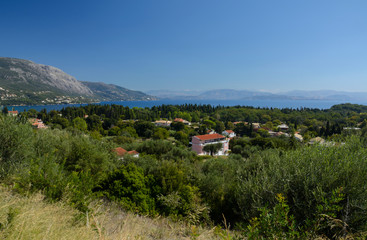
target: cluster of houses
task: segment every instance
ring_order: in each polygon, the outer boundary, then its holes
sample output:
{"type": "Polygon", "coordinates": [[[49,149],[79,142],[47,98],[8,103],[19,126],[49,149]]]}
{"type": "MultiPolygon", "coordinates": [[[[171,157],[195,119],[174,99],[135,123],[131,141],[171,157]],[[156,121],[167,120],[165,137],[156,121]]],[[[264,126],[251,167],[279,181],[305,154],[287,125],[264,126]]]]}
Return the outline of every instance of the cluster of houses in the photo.
{"type": "Polygon", "coordinates": [[[31,123],[33,128],[38,129],[46,129],[49,127],[45,125],[41,119],[34,118],[30,118],[28,121],[31,123]]]}
{"type": "MultiPolygon", "coordinates": [[[[169,127],[171,125],[172,121],[171,121],[165,120],[158,120],[154,122],[155,126],[160,127],[169,127]]],[[[191,122],[188,121],[181,118],[175,118],[173,121],[174,122],[179,122],[183,123],[183,124],[188,126],[191,125],[191,122]]]]}
{"type": "MultiPolygon", "coordinates": [[[[261,124],[259,123],[252,123],[252,127],[255,132],[257,132],[261,129],[266,131],[268,132],[270,137],[279,137],[281,136],[290,137],[290,134],[287,133],[288,129],[289,131],[289,127],[288,125],[283,123],[277,126],[278,131],[274,131],[266,127],[261,127],[261,124]]],[[[303,141],[303,137],[299,132],[295,132],[295,133],[293,136],[299,141],[303,141]]],[[[247,122],[234,122],[234,126],[235,125],[239,123],[243,123],[246,125],[250,124],[247,122]]]]}
{"type": "MultiPolygon", "coordinates": [[[[204,149],[205,146],[211,144],[218,144],[218,143],[222,144],[221,149],[214,155],[228,155],[229,143],[230,139],[236,136],[235,132],[231,130],[225,130],[220,134],[216,133],[212,130],[208,130],[208,134],[196,136],[192,137],[192,150],[196,152],[199,155],[209,155],[209,152],[205,152],[204,149]]],[[[282,136],[291,137],[288,133],[285,132],[289,130],[289,126],[285,124],[282,124],[276,127],[280,130],[276,132],[265,127],[261,127],[260,123],[252,123],[252,129],[256,132],[261,129],[266,130],[271,137],[277,137],[282,136]]],[[[299,141],[303,141],[302,135],[297,131],[293,136],[299,141]]],[[[235,125],[241,122],[234,122],[235,125]]],[[[247,125],[247,122],[242,122],[247,125]]]]}
{"type": "MultiPolygon", "coordinates": [[[[207,134],[201,135],[193,136],[191,142],[191,149],[199,155],[209,155],[209,152],[204,151],[205,146],[212,144],[216,144],[220,143],[222,146],[219,150],[215,155],[228,155],[229,143],[230,139],[236,137],[235,131],[231,130],[226,130],[221,133],[217,133],[213,130],[208,130],[207,134]]],[[[261,123],[252,123],[252,129],[256,132],[261,129],[267,131],[271,137],[277,137],[281,136],[290,137],[290,135],[286,132],[289,130],[289,126],[283,123],[277,126],[278,131],[273,131],[265,127],[261,127],[261,123]]],[[[177,118],[172,121],[164,120],[159,120],[154,122],[155,125],[159,127],[169,127],[172,122],[181,122],[187,125],[191,125],[191,123],[181,118],[177,118]]],[[[299,141],[304,141],[302,136],[298,131],[293,136],[299,141]]],[[[248,125],[248,122],[233,122],[234,125],[241,123],[248,125]]]]}
{"type": "MultiPolygon", "coordinates": [[[[46,129],[49,127],[45,125],[41,119],[35,118],[30,118],[29,120],[28,118],[28,122],[32,125],[33,128],[38,129],[46,129]]],[[[13,111],[8,111],[8,115],[14,117],[18,116],[19,114],[20,113],[16,110],[11,110],[13,111]]]]}

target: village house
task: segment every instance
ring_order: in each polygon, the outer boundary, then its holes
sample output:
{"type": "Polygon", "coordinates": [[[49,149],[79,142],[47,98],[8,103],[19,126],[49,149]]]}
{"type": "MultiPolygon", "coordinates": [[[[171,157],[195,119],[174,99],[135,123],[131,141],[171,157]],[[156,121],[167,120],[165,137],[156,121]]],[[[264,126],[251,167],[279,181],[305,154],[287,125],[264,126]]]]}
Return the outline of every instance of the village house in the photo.
{"type": "Polygon", "coordinates": [[[133,151],[129,151],[126,153],[132,156],[137,158],[138,156],[139,158],[139,152],[135,151],[137,150],[131,150],[133,151]]]}
{"type": "Polygon", "coordinates": [[[358,131],[362,129],[358,127],[357,127],[343,127],[343,130],[348,131],[358,131]]]}
{"type": "Polygon", "coordinates": [[[45,125],[41,119],[34,118],[30,118],[28,121],[31,123],[33,128],[40,129],[46,129],[49,128],[45,125]]]}
{"type": "Polygon", "coordinates": [[[171,121],[163,120],[158,120],[154,122],[155,126],[160,127],[168,127],[170,126],[172,122],[171,121]]]}
{"type": "Polygon", "coordinates": [[[13,116],[14,117],[19,115],[17,114],[19,114],[17,110],[15,111],[8,111],[8,115],[13,116]]]}
{"type": "Polygon", "coordinates": [[[216,133],[214,130],[210,129],[208,129],[207,132],[207,134],[212,134],[216,133]]]}
{"type": "Polygon", "coordinates": [[[199,155],[207,155],[211,154],[203,150],[206,145],[213,144],[222,143],[222,148],[214,155],[226,155],[228,154],[229,144],[229,139],[222,135],[217,133],[212,134],[200,135],[192,137],[192,150],[194,151],[199,155]]]}
{"type": "MultiPolygon", "coordinates": [[[[283,131],[275,132],[271,130],[268,130],[268,132],[271,138],[272,137],[278,137],[282,136],[286,137],[290,137],[291,136],[287,133],[281,132],[283,131]]],[[[297,137],[295,134],[295,138],[300,141],[303,141],[303,137],[301,135],[297,134],[297,137]]]]}
{"type": "Polygon", "coordinates": [[[126,154],[128,154],[134,157],[139,157],[139,153],[138,152],[134,150],[130,151],[128,151],[120,147],[118,147],[112,150],[115,152],[116,152],[117,156],[122,160],[126,154]]]}
{"type": "Polygon", "coordinates": [[[298,141],[302,142],[303,140],[303,136],[298,133],[295,133],[294,136],[298,141]]]}
{"type": "Polygon", "coordinates": [[[237,121],[232,123],[235,125],[236,125],[240,123],[244,123],[242,124],[247,125],[250,123],[241,121],[237,121]]]}
{"type": "Polygon", "coordinates": [[[48,127],[42,122],[35,122],[37,123],[33,123],[32,126],[37,129],[47,129],[48,127]]]}
{"type": "Polygon", "coordinates": [[[268,131],[268,132],[271,137],[276,137],[277,136],[277,132],[275,132],[271,130],[268,131]]]}
{"type": "Polygon", "coordinates": [[[259,129],[260,129],[261,126],[260,123],[252,123],[252,127],[255,131],[259,129]]]}
{"type": "Polygon", "coordinates": [[[291,136],[287,133],[282,132],[278,132],[277,136],[282,136],[289,137],[291,136]]]}
{"type": "Polygon", "coordinates": [[[192,124],[188,121],[181,118],[176,118],[175,117],[174,122],[181,122],[185,124],[186,125],[190,125],[192,124]]]}
{"type": "Polygon", "coordinates": [[[310,145],[318,143],[321,145],[322,145],[326,142],[325,141],[323,138],[319,137],[315,137],[315,138],[310,139],[309,144],[312,144],[310,145]]]}
{"type": "Polygon", "coordinates": [[[222,132],[222,136],[223,135],[229,138],[232,138],[236,136],[236,133],[232,130],[225,130],[222,132]]]}
{"type": "Polygon", "coordinates": [[[283,123],[283,124],[277,126],[277,128],[281,131],[285,131],[289,130],[289,126],[283,123]]]}

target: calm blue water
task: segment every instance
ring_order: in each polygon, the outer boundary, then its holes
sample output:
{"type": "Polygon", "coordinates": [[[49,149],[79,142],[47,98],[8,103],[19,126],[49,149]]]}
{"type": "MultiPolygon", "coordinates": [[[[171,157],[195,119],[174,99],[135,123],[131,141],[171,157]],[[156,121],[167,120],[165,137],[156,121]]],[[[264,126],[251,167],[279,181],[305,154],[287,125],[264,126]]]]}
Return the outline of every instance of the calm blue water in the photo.
{"type": "MultiPolygon", "coordinates": [[[[338,104],[345,103],[340,101],[328,101],[306,100],[159,100],[155,101],[127,101],[105,102],[97,103],[101,105],[110,104],[114,104],[126,106],[131,107],[138,107],[143,108],[148,107],[159,106],[164,104],[167,105],[198,104],[209,104],[215,106],[221,105],[222,106],[234,106],[238,105],[245,106],[261,107],[284,108],[302,108],[300,107],[312,108],[327,109],[334,105],[338,104]]],[[[50,105],[28,106],[14,106],[13,108],[21,112],[25,110],[34,109],[38,111],[45,109],[48,111],[53,110],[60,110],[63,108],[73,106],[82,106],[87,104],[65,104],[63,105],[50,105]]],[[[349,102],[351,103],[358,104],[367,105],[367,102],[349,102]]],[[[13,107],[7,107],[10,109],[13,107]]]]}

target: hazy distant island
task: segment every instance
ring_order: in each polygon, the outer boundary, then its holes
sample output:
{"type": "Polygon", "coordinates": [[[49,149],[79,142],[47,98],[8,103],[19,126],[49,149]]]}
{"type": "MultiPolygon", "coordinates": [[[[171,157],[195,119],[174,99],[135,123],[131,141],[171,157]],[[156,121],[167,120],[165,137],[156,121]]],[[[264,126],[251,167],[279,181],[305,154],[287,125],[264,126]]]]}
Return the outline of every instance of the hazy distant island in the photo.
{"type": "Polygon", "coordinates": [[[78,81],[72,76],[55,67],[35,63],[31,61],[21,59],[0,57],[0,105],[37,105],[58,104],[89,103],[105,101],[117,101],[156,100],[157,98],[148,95],[142,92],[128,89],[116,85],[99,82],[92,82],[78,81]]]}
{"type": "Polygon", "coordinates": [[[214,89],[216,90],[201,91],[195,90],[197,91],[183,90],[185,91],[163,90],[156,90],[146,91],[147,94],[155,96],[161,99],[180,99],[195,100],[193,99],[202,100],[208,99],[227,100],[310,100],[333,101],[339,101],[343,102],[348,101],[367,101],[367,92],[352,92],[329,90],[317,90],[313,91],[297,90],[285,92],[277,93],[273,93],[262,91],[239,90],[231,89],[214,89]]]}

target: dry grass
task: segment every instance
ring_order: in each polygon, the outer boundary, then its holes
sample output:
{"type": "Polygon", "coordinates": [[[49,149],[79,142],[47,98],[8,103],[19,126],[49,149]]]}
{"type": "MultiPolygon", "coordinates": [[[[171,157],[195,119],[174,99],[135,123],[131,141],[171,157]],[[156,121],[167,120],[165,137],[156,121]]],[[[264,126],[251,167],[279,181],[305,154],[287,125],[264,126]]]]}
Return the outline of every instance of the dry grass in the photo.
{"type": "Polygon", "coordinates": [[[84,224],[76,220],[77,211],[66,206],[61,203],[50,204],[45,202],[41,194],[32,195],[31,197],[25,197],[14,195],[2,188],[0,190],[0,222],[1,224],[0,239],[66,239],[98,239],[98,237],[92,229],[86,228],[84,224]]]}
{"type": "Polygon", "coordinates": [[[158,217],[153,219],[148,217],[136,215],[132,213],[128,213],[120,210],[114,205],[107,205],[106,204],[93,208],[97,210],[97,216],[90,217],[90,222],[98,226],[97,228],[101,229],[103,239],[120,239],[124,240],[133,239],[146,239],[150,240],[161,239],[173,240],[178,239],[195,239],[199,240],[214,239],[228,239],[224,237],[225,231],[217,228],[209,229],[196,226],[188,225],[182,222],[174,222],[167,218],[158,217]]]}
{"type": "Polygon", "coordinates": [[[150,218],[129,213],[123,211],[113,204],[95,204],[92,206],[93,212],[81,217],[79,212],[62,203],[47,203],[41,194],[35,194],[27,197],[14,194],[0,186],[0,239],[76,239],[80,240],[87,239],[113,240],[115,239],[128,240],[132,239],[137,240],[143,240],[163,239],[167,240],[182,239],[228,239],[226,231],[219,229],[208,229],[195,226],[190,226],[184,223],[173,222],[166,218],[150,218]]]}

